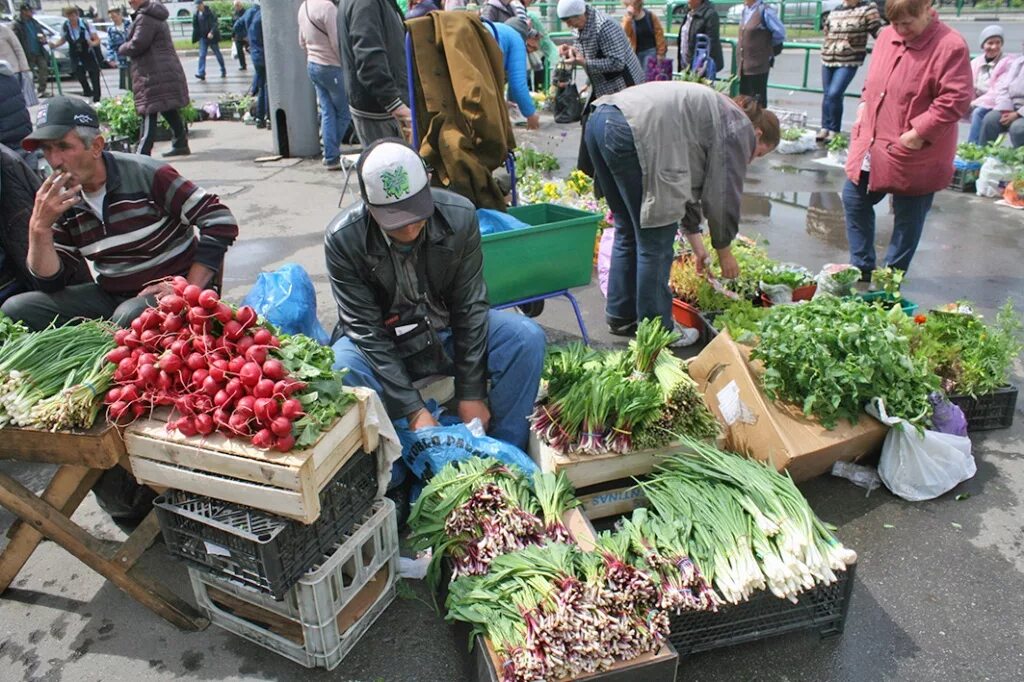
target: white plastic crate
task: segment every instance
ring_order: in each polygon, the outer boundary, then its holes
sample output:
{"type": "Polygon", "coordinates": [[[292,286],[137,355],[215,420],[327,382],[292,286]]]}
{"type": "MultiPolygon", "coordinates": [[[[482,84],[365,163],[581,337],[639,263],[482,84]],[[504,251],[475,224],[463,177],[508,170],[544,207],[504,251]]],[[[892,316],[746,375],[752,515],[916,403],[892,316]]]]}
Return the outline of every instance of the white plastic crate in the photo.
{"type": "Polygon", "coordinates": [[[346,537],[335,552],[319,566],[314,566],[286,595],[283,601],[276,601],[270,596],[190,566],[189,573],[197,602],[208,614],[212,623],[280,654],[305,666],[332,669],[344,658],[365,632],[395,598],[395,584],[398,573],[398,536],[394,503],[385,498],[375,502],[370,514],[346,537]],[[236,608],[232,609],[225,597],[230,599],[236,608]]]}

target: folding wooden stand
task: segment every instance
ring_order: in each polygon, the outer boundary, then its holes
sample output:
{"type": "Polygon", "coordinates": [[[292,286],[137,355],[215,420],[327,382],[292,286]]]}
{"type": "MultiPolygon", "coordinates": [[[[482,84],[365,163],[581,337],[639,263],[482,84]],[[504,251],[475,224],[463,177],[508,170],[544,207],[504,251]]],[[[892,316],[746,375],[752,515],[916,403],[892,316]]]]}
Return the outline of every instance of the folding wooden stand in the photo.
{"type": "Polygon", "coordinates": [[[0,431],[0,459],[59,464],[59,468],[44,492],[38,497],[11,477],[0,472],[0,504],[19,518],[8,532],[10,542],[0,557],[0,595],[10,586],[44,536],[55,542],[92,569],[112,582],[136,601],[182,630],[203,630],[209,622],[164,586],[144,574],[134,565],[160,532],[155,513],[151,512],[128,538],[111,549],[109,542],[96,538],[70,520],[72,515],[104,471],[127,461],[124,444],[117,430],[106,425],[100,425],[79,434],[6,428],[0,431]]]}

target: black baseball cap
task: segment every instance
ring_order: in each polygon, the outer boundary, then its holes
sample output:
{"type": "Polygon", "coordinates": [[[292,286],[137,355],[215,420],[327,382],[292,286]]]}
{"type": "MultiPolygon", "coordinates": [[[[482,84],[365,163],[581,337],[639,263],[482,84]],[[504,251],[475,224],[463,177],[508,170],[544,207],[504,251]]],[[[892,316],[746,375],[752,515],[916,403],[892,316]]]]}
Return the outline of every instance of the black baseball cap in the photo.
{"type": "Polygon", "coordinates": [[[77,126],[89,127],[99,129],[98,117],[94,109],[87,103],[80,99],[64,96],[50,98],[42,108],[37,112],[35,130],[22,141],[22,147],[29,152],[37,149],[40,142],[60,139],[77,126]]]}

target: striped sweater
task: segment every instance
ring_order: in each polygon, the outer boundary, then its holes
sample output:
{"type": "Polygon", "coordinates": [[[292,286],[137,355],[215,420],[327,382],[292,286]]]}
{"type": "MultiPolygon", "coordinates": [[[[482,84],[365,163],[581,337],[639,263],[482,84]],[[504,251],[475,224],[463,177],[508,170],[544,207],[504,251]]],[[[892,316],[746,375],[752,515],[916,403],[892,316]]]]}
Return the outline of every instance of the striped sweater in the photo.
{"type": "Polygon", "coordinates": [[[824,39],[821,50],[821,58],[823,66],[840,67],[844,66],[857,67],[863,64],[867,53],[868,34],[876,38],[881,26],[881,20],[876,3],[863,0],[853,7],[843,4],[830,12],[823,25],[824,39]]]}
{"type": "Polygon", "coordinates": [[[82,201],[64,213],[54,225],[54,243],[61,261],[61,270],[51,278],[36,278],[40,291],[55,292],[67,285],[66,277],[83,258],[92,262],[99,286],[115,295],[134,295],[149,283],[170,276],[186,274],[195,261],[217,271],[221,268],[224,254],[238,234],[238,226],[231,212],[219,199],[181,176],[173,167],[145,156],[103,152],[107,177],[102,220],[82,201]]]}

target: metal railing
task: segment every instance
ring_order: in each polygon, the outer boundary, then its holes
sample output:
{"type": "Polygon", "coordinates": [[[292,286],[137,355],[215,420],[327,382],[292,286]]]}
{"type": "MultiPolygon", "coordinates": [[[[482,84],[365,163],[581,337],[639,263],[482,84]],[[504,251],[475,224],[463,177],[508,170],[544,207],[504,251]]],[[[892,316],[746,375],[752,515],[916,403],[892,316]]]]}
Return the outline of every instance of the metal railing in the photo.
{"type": "MultiPolygon", "coordinates": [[[[823,88],[810,86],[809,81],[811,62],[811,52],[821,52],[821,45],[817,43],[799,42],[783,42],[783,50],[803,50],[803,69],[800,85],[793,84],[777,83],[769,81],[767,87],[772,89],[811,93],[824,94],[823,88]]],[[[735,76],[739,75],[737,51],[737,40],[730,38],[721,38],[721,44],[730,46],[730,64],[729,75],[735,76]]],[[[731,94],[735,96],[739,90],[739,83],[738,78],[732,83],[731,94]]],[[[860,92],[845,92],[844,97],[859,99],[860,92]]],[[[870,54],[872,50],[869,45],[866,51],[870,54]]]]}

